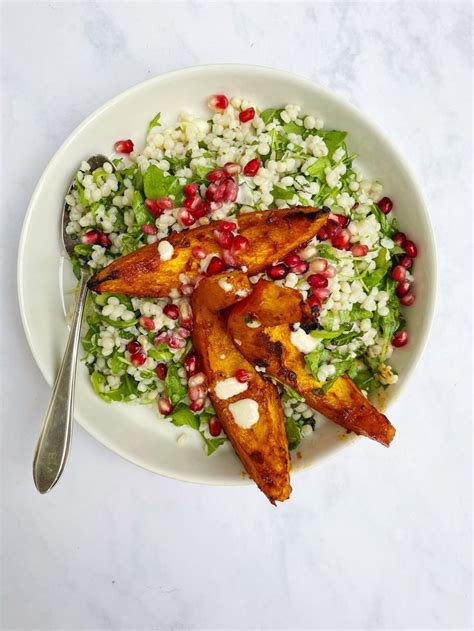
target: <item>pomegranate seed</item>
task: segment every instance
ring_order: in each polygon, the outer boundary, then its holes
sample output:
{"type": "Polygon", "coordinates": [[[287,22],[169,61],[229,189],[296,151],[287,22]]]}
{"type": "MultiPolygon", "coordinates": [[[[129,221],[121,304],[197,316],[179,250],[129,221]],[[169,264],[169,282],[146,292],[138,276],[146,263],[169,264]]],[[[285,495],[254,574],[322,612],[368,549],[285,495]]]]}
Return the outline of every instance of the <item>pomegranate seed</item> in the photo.
{"type": "Polygon", "coordinates": [[[226,174],[224,170],[222,169],[216,169],[209,172],[206,177],[209,182],[215,183],[219,182],[224,179],[226,178],[226,174]]]}
{"type": "Polygon", "coordinates": [[[276,280],[283,279],[288,274],[288,269],[284,263],[278,263],[267,268],[266,273],[271,279],[276,280]]]}
{"type": "Polygon", "coordinates": [[[403,247],[407,255],[412,258],[416,258],[417,254],[417,248],[414,242],[410,240],[406,240],[404,244],[403,243],[403,247]]]}
{"type": "Polygon", "coordinates": [[[178,220],[183,226],[188,227],[194,224],[196,220],[194,216],[186,209],[184,208],[180,208],[177,213],[177,216],[178,220]]]}
{"type": "Polygon", "coordinates": [[[190,352],[184,360],[183,364],[185,369],[188,376],[192,376],[199,372],[201,368],[199,359],[196,353],[190,352]]]}
{"type": "Polygon", "coordinates": [[[312,309],[316,307],[318,308],[321,306],[321,302],[318,297],[312,294],[312,295],[307,298],[307,302],[308,306],[312,309]]]}
{"type": "Polygon", "coordinates": [[[187,328],[183,327],[179,327],[176,331],[176,335],[185,339],[189,338],[191,335],[191,331],[187,328]]]}
{"type": "Polygon", "coordinates": [[[408,255],[406,255],[402,257],[399,264],[407,269],[409,269],[412,267],[413,261],[408,255]]]}
{"type": "Polygon", "coordinates": [[[166,377],[168,369],[165,363],[158,363],[156,367],[155,366],[155,371],[159,379],[164,380],[166,377]]]}
{"type": "Polygon", "coordinates": [[[391,211],[393,207],[393,203],[391,199],[387,197],[383,197],[377,204],[382,213],[387,214],[391,211]]]}
{"type": "Polygon", "coordinates": [[[218,420],[216,416],[214,416],[209,419],[208,424],[209,432],[212,436],[216,437],[220,435],[222,428],[220,421],[218,420]]]}
{"type": "Polygon", "coordinates": [[[249,122],[250,121],[254,119],[255,115],[255,110],[253,107],[249,107],[239,113],[239,120],[243,123],[249,122]]]}
{"type": "Polygon", "coordinates": [[[225,187],[223,201],[226,203],[231,203],[235,202],[238,196],[239,188],[236,182],[231,179],[227,179],[225,183],[225,187]]]}
{"type": "Polygon", "coordinates": [[[132,152],[134,148],[134,144],[132,140],[128,139],[126,140],[120,140],[116,142],[115,141],[114,148],[117,153],[119,153],[128,154],[132,152]]]}
{"type": "Polygon", "coordinates": [[[157,200],[145,199],[144,203],[154,217],[159,217],[164,211],[164,209],[160,207],[157,203],[157,200]]]}
{"type": "Polygon", "coordinates": [[[317,237],[319,241],[324,241],[328,240],[329,236],[328,228],[326,226],[322,226],[324,227],[321,227],[317,234],[317,237]]]}
{"type": "Polygon", "coordinates": [[[205,216],[210,210],[210,206],[208,202],[204,200],[199,200],[198,204],[192,210],[192,217],[197,220],[198,219],[205,216]]]}
{"type": "Polygon", "coordinates": [[[393,337],[391,341],[392,345],[396,347],[402,347],[406,345],[408,341],[408,336],[407,331],[403,330],[401,331],[397,331],[393,337]]]}
{"type": "Polygon", "coordinates": [[[409,280],[403,280],[398,283],[398,284],[395,290],[396,295],[400,298],[401,298],[406,295],[411,288],[412,284],[409,280]]]}
{"type": "Polygon", "coordinates": [[[193,294],[194,290],[194,286],[190,284],[183,284],[180,288],[181,294],[185,296],[190,296],[193,294]]]}
{"type": "Polygon", "coordinates": [[[349,222],[349,217],[347,217],[343,215],[336,214],[334,216],[341,227],[346,227],[349,222]]]}
{"type": "Polygon", "coordinates": [[[347,228],[343,228],[338,235],[331,238],[331,242],[333,246],[339,249],[345,249],[348,244],[349,244],[351,236],[350,232],[347,228]]]}
{"type": "Polygon", "coordinates": [[[230,231],[234,231],[237,227],[237,224],[233,222],[229,221],[222,221],[222,224],[219,226],[222,228],[230,231]]]}
{"type": "Polygon", "coordinates": [[[155,328],[155,324],[153,318],[146,316],[141,316],[139,320],[139,324],[144,328],[152,332],[155,328]]]}
{"type": "Polygon", "coordinates": [[[250,177],[254,177],[257,173],[259,170],[261,165],[261,161],[260,160],[255,158],[255,159],[250,160],[245,166],[243,170],[244,175],[250,177]]]}
{"type": "Polygon", "coordinates": [[[354,257],[362,257],[367,255],[369,249],[367,245],[362,244],[358,244],[353,246],[352,245],[351,252],[354,257]]]}
{"type": "Polygon", "coordinates": [[[147,358],[147,357],[143,350],[139,350],[132,354],[131,353],[130,359],[132,363],[136,366],[141,366],[146,362],[147,358]]]}
{"type": "Polygon", "coordinates": [[[143,224],[141,227],[141,231],[146,234],[151,235],[153,235],[157,233],[156,227],[151,224],[143,224]]]}
{"type": "Polygon", "coordinates": [[[335,267],[329,264],[328,264],[324,272],[320,272],[327,278],[331,278],[335,276],[336,272],[336,271],[335,267]]]}
{"type": "Polygon", "coordinates": [[[221,94],[217,94],[210,96],[207,103],[209,108],[214,111],[218,112],[222,112],[227,108],[229,104],[229,100],[225,95],[221,94]]]}
{"type": "Polygon", "coordinates": [[[310,267],[311,272],[318,273],[323,272],[327,269],[328,265],[328,264],[327,260],[323,259],[317,259],[313,261],[310,264],[309,269],[310,267]]]}
{"type": "Polygon", "coordinates": [[[178,319],[179,315],[179,309],[177,305],[169,303],[165,305],[163,309],[163,313],[168,317],[174,320],[178,319]]]}
{"type": "Polygon", "coordinates": [[[406,241],[406,237],[405,233],[402,232],[398,232],[393,235],[392,239],[396,245],[400,246],[398,247],[403,247],[406,241]]]}
{"type": "Polygon", "coordinates": [[[283,260],[283,261],[287,266],[291,268],[295,265],[297,265],[301,260],[300,256],[298,254],[294,253],[289,253],[283,260]]]}
{"type": "Polygon", "coordinates": [[[312,275],[308,276],[307,281],[313,288],[323,288],[328,286],[328,279],[324,276],[321,274],[310,274],[312,275]]]}
{"type": "Polygon", "coordinates": [[[99,238],[99,231],[96,229],[92,229],[88,231],[82,236],[81,241],[86,244],[96,244],[99,238]]]}
{"type": "Polygon", "coordinates": [[[404,306],[411,306],[415,301],[416,296],[415,295],[415,294],[412,287],[400,300],[400,303],[404,306]]]}
{"type": "Polygon", "coordinates": [[[164,210],[168,209],[172,209],[174,207],[174,203],[172,199],[168,197],[163,196],[154,201],[158,207],[164,210]]]}
{"type": "Polygon", "coordinates": [[[230,231],[223,228],[220,228],[213,231],[217,241],[222,248],[226,249],[230,249],[232,245],[234,239],[234,235],[230,231]]]}
{"type": "Polygon", "coordinates": [[[183,202],[182,207],[187,209],[187,210],[192,212],[199,206],[200,202],[201,201],[199,197],[195,196],[191,196],[186,198],[183,202]]]}
{"type": "Polygon", "coordinates": [[[305,261],[301,260],[301,261],[292,267],[291,266],[291,271],[296,274],[303,274],[307,272],[309,268],[309,264],[305,261]]]}
{"type": "Polygon", "coordinates": [[[198,184],[195,182],[194,182],[186,184],[183,188],[183,192],[186,198],[192,197],[196,196],[198,189],[198,184]]]}
{"type": "Polygon", "coordinates": [[[180,325],[186,329],[191,330],[193,326],[193,314],[191,306],[188,301],[184,300],[179,303],[179,319],[180,325]]]}
{"type": "Polygon", "coordinates": [[[336,221],[329,219],[325,227],[327,228],[329,238],[331,239],[337,236],[342,232],[342,228],[338,221],[336,221]]]}
{"type": "Polygon", "coordinates": [[[135,340],[128,342],[127,347],[128,352],[131,354],[133,354],[141,350],[142,348],[140,344],[136,341],[135,340]]]}
{"type": "Polygon", "coordinates": [[[188,383],[189,387],[199,386],[206,383],[206,375],[202,372],[198,372],[188,380],[188,383]]]}
{"type": "Polygon", "coordinates": [[[109,237],[105,234],[99,231],[98,232],[98,242],[101,246],[105,247],[109,247],[111,245],[111,241],[109,237]]]}
{"type": "Polygon", "coordinates": [[[155,337],[153,343],[157,346],[164,343],[164,344],[168,344],[169,337],[167,333],[163,332],[161,333],[155,337]]]}
{"type": "Polygon", "coordinates": [[[204,407],[205,402],[204,398],[203,398],[192,401],[191,401],[190,405],[190,409],[194,412],[198,412],[201,411],[204,407]]]}
{"type": "Polygon", "coordinates": [[[224,250],[222,254],[223,260],[225,264],[229,267],[237,267],[237,263],[235,258],[233,254],[232,254],[230,250],[224,250]]]}
{"type": "Polygon", "coordinates": [[[244,383],[250,381],[252,377],[251,373],[244,369],[238,369],[235,373],[235,377],[240,383],[244,383]]]}
{"type": "Polygon", "coordinates": [[[209,208],[211,212],[218,210],[223,207],[223,202],[210,201],[209,204],[209,208]]]}
{"type": "Polygon", "coordinates": [[[160,413],[164,414],[168,414],[172,412],[173,408],[173,406],[168,398],[164,397],[161,397],[157,402],[157,406],[160,413]]]}
{"type": "Polygon", "coordinates": [[[242,171],[242,169],[241,165],[236,163],[229,162],[224,165],[224,169],[227,175],[231,177],[238,174],[242,171]]]}
{"type": "Polygon", "coordinates": [[[402,282],[405,278],[406,272],[406,268],[400,265],[396,265],[392,270],[391,274],[391,278],[397,282],[402,282]]]}
{"type": "Polygon", "coordinates": [[[237,235],[234,237],[233,246],[233,251],[236,252],[240,252],[244,251],[247,247],[249,243],[248,239],[245,237],[241,235],[237,235]]]}
{"type": "Polygon", "coordinates": [[[210,183],[205,192],[205,196],[208,201],[213,202],[222,202],[223,200],[226,185],[225,182],[226,181],[218,183],[210,183]]]}
{"type": "Polygon", "coordinates": [[[169,338],[168,343],[169,347],[173,349],[179,349],[184,348],[186,344],[186,340],[183,338],[177,335],[171,335],[169,338]]]}
{"type": "Polygon", "coordinates": [[[192,248],[192,254],[195,258],[202,259],[206,258],[207,254],[205,249],[201,246],[196,246],[192,248]]]}
{"type": "Polygon", "coordinates": [[[218,274],[222,272],[225,268],[223,261],[218,257],[214,256],[210,261],[206,270],[206,273],[208,276],[218,274]]]}
{"type": "Polygon", "coordinates": [[[312,295],[313,295],[320,301],[326,300],[329,296],[329,289],[326,287],[317,287],[312,290],[312,295]]]}

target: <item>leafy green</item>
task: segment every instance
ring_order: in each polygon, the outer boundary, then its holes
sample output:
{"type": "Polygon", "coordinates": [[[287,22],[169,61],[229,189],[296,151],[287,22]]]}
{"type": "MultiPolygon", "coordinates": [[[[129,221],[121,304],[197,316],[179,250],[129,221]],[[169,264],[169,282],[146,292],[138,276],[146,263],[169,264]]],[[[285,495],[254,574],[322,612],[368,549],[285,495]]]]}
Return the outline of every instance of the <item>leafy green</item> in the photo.
{"type": "Polygon", "coordinates": [[[74,253],[82,257],[88,258],[91,256],[92,252],[92,245],[90,244],[85,244],[81,243],[74,246],[74,253]]]}
{"type": "Polygon", "coordinates": [[[205,180],[207,176],[208,173],[213,170],[213,168],[199,164],[198,164],[194,167],[198,179],[201,180],[205,180]]]}
{"type": "Polygon", "coordinates": [[[375,260],[376,264],[376,269],[364,278],[364,283],[367,288],[370,289],[379,285],[382,281],[386,275],[391,265],[390,259],[387,260],[386,257],[387,250],[385,248],[381,248],[377,257],[375,260]]]}
{"type": "Polygon", "coordinates": [[[107,362],[113,374],[118,375],[128,364],[127,360],[126,360],[118,354],[114,353],[111,358],[107,362]]]}
{"type": "Polygon", "coordinates": [[[307,354],[304,357],[306,365],[309,370],[313,376],[317,379],[317,375],[319,366],[327,361],[330,355],[329,351],[325,349],[322,346],[307,354]]]}
{"type": "Polygon", "coordinates": [[[380,387],[380,382],[375,379],[372,370],[365,365],[361,363],[360,367],[355,365],[349,370],[349,375],[354,382],[360,389],[365,390],[369,394],[370,394],[380,387]]]}
{"type": "Polygon", "coordinates": [[[343,332],[342,330],[334,331],[329,331],[321,329],[317,329],[310,332],[311,336],[317,339],[331,339],[339,337],[343,332]]]}
{"type": "Polygon", "coordinates": [[[325,168],[330,166],[331,163],[329,157],[321,157],[309,167],[306,171],[306,175],[313,177],[323,177],[325,168]]]}
{"type": "Polygon", "coordinates": [[[106,384],[106,379],[104,375],[96,371],[93,371],[90,376],[90,380],[93,388],[96,394],[103,400],[108,403],[111,403],[111,398],[106,394],[102,391],[102,387],[106,384]]]}
{"type": "Polygon", "coordinates": [[[288,416],[285,421],[285,427],[288,443],[289,450],[293,450],[297,448],[301,441],[301,433],[300,428],[294,419],[288,416]]]}
{"type": "Polygon", "coordinates": [[[74,185],[78,193],[80,202],[83,207],[86,208],[90,205],[90,200],[88,200],[85,196],[85,189],[76,177],[74,181],[74,185]]]}
{"type": "Polygon", "coordinates": [[[159,344],[158,346],[150,349],[147,352],[148,355],[157,361],[168,362],[172,360],[173,356],[165,344],[159,344]]]}
{"type": "Polygon", "coordinates": [[[334,262],[339,262],[339,259],[337,255],[337,251],[332,245],[322,243],[317,245],[317,252],[318,256],[334,262]]]}
{"type": "Polygon", "coordinates": [[[157,126],[161,126],[160,120],[161,116],[161,112],[157,113],[153,119],[149,122],[147,130],[147,134],[150,132],[153,127],[157,126]]]}
{"type": "Polygon", "coordinates": [[[125,234],[122,238],[122,248],[123,254],[128,254],[134,251],[141,245],[141,241],[143,240],[144,234],[140,231],[125,234]]]}
{"type": "Polygon", "coordinates": [[[291,133],[301,135],[303,134],[305,130],[303,126],[299,125],[295,122],[294,121],[290,121],[290,122],[283,125],[283,129],[287,134],[291,133]]]}
{"type": "Polygon", "coordinates": [[[136,222],[138,226],[142,226],[142,225],[153,221],[152,215],[145,206],[143,200],[141,193],[137,190],[135,190],[132,200],[132,209],[134,213],[136,222]]]}
{"type": "Polygon", "coordinates": [[[372,204],[371,209],[373,213],[376,217],[380,225],[380,230],[385,236],[390,237],[398,230],[398,224],[395,218],[391,221],[389,220],[387,215],[384,214],[376,204],[372,204]]]}
{"type": "Polygon", "coordinates": [[[179,204],[183,196],[182,192],[182,188],[177,177],[173,176],[165,176],[164,172],[155,165],[150,165],[144,175],[144,190],[145,194],[148,199],[157,199],[161,197],[173,195],[177,204],[179,204]]]}
{"type": "Polygon", "coordinates": [[[226,440],[226,437],[216,438],[207,438],[201,431],[200,434],[206,446],[208,456],[212,455],[226,440]]]}
{"type": "Polygon", "coordinates": [[[316,134],[322,137],[328,149],[328,156],[332,157],[337,148],[339,148],[344,142],[348,132],[337,130],[325,131],[319,130],[316,134]]]}
{"type": "Polygon", "coordinates": [[[165,380],[165,389],[167,396],[173,405],[175,405],[181,401],[185,396],[187,391],[185,386],[181,382],[178,373],[178,365],[174,364],[169,366],[167,374],[165,380]]]}
{"type": "Polygon", "coordinates": [[[274,186],[271,192],[274,199],[290,200],[294,197],[295,193],[295,189],[291,188],[283,188],[278,186],[274,186]]]}
{"type": "Polygon", "coordinates": [[[138,318],[134,318],[134,319],[128,321],[120,320],[114,320],[107,316],[101,315],[100,314],[100,318],[109,325],[118,328],[129,328],[133,326],[138,323],[138,318]]]}
{"type": "Polygon", "coordinates": [[[260,116],[265,125],[275,120],[281,121],[280,120],[280,116],[279,116],[283,109],[268,108],[261,113],[260,116]]]}
{"type": "Polygon", "coordinates": [[[191,427],[196,430],[199,430],[200,422],[199,416],[194,414],[186,404],[180,403],[177,407],[176,406],[171,414],[171,419],[174,425],[178,426],[182,426],[187,425],[191,427]]]}
{"type": "Polygon", "coordinates": [[[285,384],[283,384],[285,392],[288,396],[290,398],[292,398],[296,400],[301,401],[303,400],[303,397],[292,388],[289,386],[285,384]]]}

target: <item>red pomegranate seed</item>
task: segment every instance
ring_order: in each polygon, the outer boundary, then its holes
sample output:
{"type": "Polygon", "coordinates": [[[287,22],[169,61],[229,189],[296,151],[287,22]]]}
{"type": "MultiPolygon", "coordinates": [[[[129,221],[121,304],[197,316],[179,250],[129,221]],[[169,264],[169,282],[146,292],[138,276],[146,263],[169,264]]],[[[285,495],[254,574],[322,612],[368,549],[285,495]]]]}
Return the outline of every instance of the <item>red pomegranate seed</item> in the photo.
{"type": "Polygon", "coordinates": [[[133,340],[133,341],[128,342],[127,347],[128,353],[133,354],[143,349],[142,348],[141,346],[137,341],[133,340]]]}
{"type": "Polygon", "coordinates": [[[198,412],[202,410],[204,407],[205,401],[204,397],[190,402],[190,409],[194,412],[198,412]]]}
{"type": "Polygon", "coordinates": [[[164,209],[160,207],[157,203],[157,200],[145,199],[144,203],[154,217],[159,217],[164,211],[164,209]]]}
{"type": "Polygon", "coordinates": [[[141,231],[145,234],[152,235],[156,234],[157,231],[156,227],[151,224],[143,224],[141,227],[141,231]]]}
{"type": "Polygon", "coordinates": [[[184,360],[183,364],[187,374],[189,378],[194,375],[201,370],[200,362],[198,357],[196,353],[190,352],[184,360]]]}
{"type": "Polygon", "coordinates": [[[324,272],[327,268],[328,264],[327,260],[323,259],[316,259],[310,263],[310,268],[311,272],[318,273],[324,272]]]}
{"type": "Polygon", "coordinates": [[[367,245],[362,244],[358,244],[353,246],[352,245],[351,252],[354,257],[362,257],[367,255],[369,249],[367,245]]]}
{"type": "Polygon", "coordinates": [[[392,270],[391,275],[392,279],[396,281],[396,282],[400,282],[404,280],[405,278],[406,272],[406,268],[400,265],[396,265],[392,270]]]}
{"type": "Polygon", "coordinates": [[[182,286],[181,284],[180,290],[181,294],[185,296],[190,296],[193,294],[194,290],[194,286],[191,284],[183,284],[182,286]]]}
{"type": "Polygon", "coordinates": [[[318,309],[321,305],[321,302],[318,297],[312,294],[307,299],[307,303],[309,307],[313,309],[313,308],[317,307],[318,309]]]}
{"type": "Polygon", "coordinates": [[[237,263],[235,258],[233,254],[230,250],[224,250],[222,254],[222,257],[225,264],[229,267],[237,267],[237,263]]]}
{"type": "Polygon", "coordinates": [[[180,336],[174,334],[169,337],[168,344],[170,348],[175,349],[179,349],[184,348],[186,344],[186,340],[180,336]]]}
{"type": "Polygon", "coordinates": [[[186,209],[184,208],[180,208],[177,213],[177,216],[178,220],[183,226],[188,227],[194,224],[196,220],[194,216],[186,209]]]}
{"type": "Polygon", "coordinates": [[[157,407],[161,414],[168,414],[172,412],[173,408],[173,406],[168,398],[164,397],[161,397],[157,402],[157,407]]]}
{"type": "Polygon", "coordinates": [[[234,239],[234,235],[228,230],[224,228],[219,228],[214,231],[214,235],[217,241],[222,248],[226,249],[230,249],[232,245],[234,239]]]}
{"type": "Polygon", "coordinates": [[[377,204],[382,213],[387,214],[391,211],[393,207],[393,203],[391,199],[387,197],[383,197],[377,204]]]}
{"type": "Polygon", "coordinates": [[[199,386],[190,386],[188,389],[188,395],[191,400],[192,401],[196,401],[202,398],[202,394],[201,389],[199,386]]]}
{"type": "Polygon", "coordinates": [[[232,177],[238,174],[242,171],[242,169],[241,165],[236,163],[229,162],[224,165],[224,169],[227,175],[231,176],[232,177]]]}
{"type": "Polygon", "coordinates": [[[220,168],[211,171],[206,175],[207,180],[213,183],[217,183],[226,178],[226,174],[224,170],[220,168]]]}
{"type": "Polygon", "coordinates": [[[317,237],[319,241],[324,241],[328,240],[329,236],[328,228],[325,226],[324,226],[320,228],[317,234],[317,237]]]}
{"type": "Polygon", "coordinates": [[[231,221],[224,220],[220,225],[221,228],[231,231],[233,231],[237,228],[237,224],[231,221]]]}
{"type": "Polygon", "coordinates": [[[334,216],[336,221],[338,222],[341,227],[346,227],[349,222],[349,217],[343,216],[345,215],[335,214],[334,216]]]}
{"type": "Polygon", "coordinates": [[[193,314],[191,306],[188,301],[184,300],[179,303],[179,319],[180,325],[186,329],[191,330],[193,327],[193,314]]]}
{"type": "Polygon", "coordinates": [[[210,210],[210,206],[208,202],[204,200],[199,200],[199,203],[195,206],[191,212],[194,219],[198,219],[205,216],[210,210]]]}
{"type": "Polygon", "coordinates": [[[98,231],[98,242],[101,246],[105,247],[109,247],[111,245],[111,241],[109,237],[107,235],[102,232],[98,231]]]}
{"type": "Polygon", "coordinates": [[[321,274],[311,274],[311,275],[307,277],[307,282],[309,283],[311,287],[316,288],[323,288],[328,286],[328,279],[324,276],[321,274]]]}
{"type": "Polygon", "coordinates": [[[215,256],[210,260],[210,261],[206,270],[206,273],[208,276],[218,274],[224,271],[225,267],[223,262],[219,257],[215,256]]]}
{"type": "Polygon", "coordinates": [[[96,229],[92,229],[88,231],[81,237],[81,241],[86,244],[96,244],[99,238],[99,231],[96,229]]]}
{"type": "Polygon", "coordinates": [[[203,385],[206,381],[206,377],[204,373],[202,372],[198,372],[190,378],[189,377],[188,383],[189,387],[194,387],[203,385]]]}
{"type": "Polygon", "coordinates": [[[411,288],[402,298],[401,296],[400,303],[404,306],[411,306],[415,301],[416,296],[413,290],[413,288],[411,288]]]}
{"type": "Polygon", "coordinates": [[[201,246],[196,246],[192,248],[192,254],[195,258],[202,259],[206,258],[207,254],[205,249],[201,246]]]}
{"type": "Polygon", "coordinates": [[[403,280],[398,283],[398,284],[395,290],[396,295],[400,298],[401,298],[406,295],[411,288],[412,284],[409,280],[403,280]]]}
{"type": "Polygon", "coordinates": [[[222,202],[225,190],[225,182],[219,183],[210,183],[205,192],[205,196],[208,201],[213,202],[222,202]]]}
{"type": "Polygon", "coordinates": [[[187,184],[183,187],[183,192],[186,198],[192,197],[196,196],[198,189],[198,185],[196,182],[192,182],[187,184]]]}
{"type": "Polygon", "coordinates": [[[239,120],[243,123],[249,122],[250,121],[254,119],[255,115],[255,110],[253,107],[249,107],[239,113],[239,120]]]}
{"type": "Polygon", "coordinates": [[[178,327],[178,328],[176,331],[176,335],[183,338],[184,339],[188,339],[191,335],[191,330],[188,328],[182,327],[178,327]]]}
{"type": "Polygon", "coordinates": [[[234,237],[233,246],[233,251],[236,252],[241,252],[245,250],[248,246],[249,242],[247,238],[241,235],[237,235],[234,237]]]}
{"type": "Polygon", "coordinates": [[[401,330],[396,332],[391,341],[392,345],[396,347],[402,347],[406,345],[408,341],[408,335],[406,331],[405,330],[401,330]]]}
{"type": "Polygon", "coordinates": [[[417,248],[414,242],[410,240],[406,240],[404,244],[403,243],[403,247],[407,255],[412,258],[416,258],[417,254],[417,248]]]}
{"type": "Polygon", "coordinates": [[[132,140],[129,139],[125,140],[120,140],[114,143],[114,150],[118,153],[128,154],[132,152],[134,148],[134,144],[132,140]]]}
{"type": "Polygon", "coordinates": [[[283,263],[278,263],[267,268],[266,273],[271,279],[276,280],[283,279],[288,274],[288,270],[287,266],[283,263]]]}
{"type": "Polygon", "coordinates": [[[161,344],[168,344],[169,337],[167,332],[162,332],[154,338],[153,343],[157,346],[161,344]]]}
{"type": "Polygon", "coordinates": [[[283,261],[287,266],[291,268],[295,265],[297,265],[301,260],[300,256],[298,254],[294,253],[289,253],[283,260],[283,261]]]}
{"type": "Polygon", "coordinates": [[[163,309],[163,313],[168,317],[174,320],[178,319],[179,315],[179,310],[178,306],[174,304],[169,303],[168,302],[163,309]]]}
{"type": "Polygon", "coordinates": [[[296,274],[303,274],[307,272],[309,268],[309,264],[305,261],[301,260],[300,262],[296,264],[291,267],[291,271],[296,274]]]}
{"type": "Polygon", "coordinates": [[[329,264],[328,264],[326,268],[323,272],[320,272],[327,278],[331,278],[335,276],[336,272],[336,271],[335,267],[329,264]]]}
{"type": "Polygon", "coordinates": [[[325,226],[327,230],[329,238],[331,239],[337,236],[342,233],[342,228],[338,221],[336,221],[329,219],[327,222],[326,226],[325,226]]]}
{"type": "Polygon", "coordinates": [[[250,381],[252,377],[252,374],[244,369],[238,369],[235,373],[235,377],[238,382],[243,383],[250,381]]]}
{"type": "Polygon", "coordinates": [[[236,182],[231,179],[225,181],[225,186],[223,200],[226,203],[231,203],[235,202],[238,196],[239,188],[236,182]]]}
{"type": "Polygon", "coordinates": [[[209,208],[211,212],[218,210],[223,207],[223,202],[210,201],[209,204],[209,208]]]}
{"type": "Polygon", "coordinates": [[[201,201],[199,197],[195,196],[190,196],[192,197],[188,197],[182,202],[182,207],[185,208],[189,211],[193,212],[194,215],[194,210],[199,206],[200,202],[201,201]]]}
{"type": "Polygon", "coordinates": [[[147,358],[146,354],[141,349],[130,355],[130,361],[136,366],[141,366],[146,362],[147,358]]]}
{"type": "Polygon", "coordinates": [[[245,166],[243,170],[244,175],[249,177],[253,177],[257,174],[259,170],[261,165],[261,161],[260,160],[255,158],[255,159],[250,160],[245,166]]]}
{"type": "Polygon", "coordinates": [[[227,108],[229,104],[229,100],[225,95],[221,94],[216,94],[210,96],[207,103],[209,108],[214,111],[218,112],[222,112],[227,108]]]}
{"type": "Polygon", "coordinates": [[[326,300],[329,296],[329,289],[326,287],[317,287],[312,290],[312,295],[313,295],[320,301],[326,300]]]}
{"type": "Polygon", "coordinates": [[[155,371],[157,375],[160,380],[164,380],[166,377],[168,369],[167,370],[167,365],[163,363],[158,363],[156,367],[155,366],[155,371]]]}
{"type": "Polygon", "coordinates": [[[392,239],[396,245],[400,246],[398,247],[403,247],[406,241],[406,237],[405,233],[402,232],[398,232],[393,235],[392,239]]]}
{"type": "Polygon", "coordinates": [[[412,267],[413,261],[408,255],[406,255],[402,257],[399,264],[407,269],[409,269],[412,267]]]}
{"type": "Polygon", "coordinates": [[[155,324],[153,318],[146,316],[141,316],[139,320],[139,324],[144,328],[152,332],[155,328],[155,324]]]}
{"type": "Polygon", "coordinates": [[[338,235],[331,238],[331,242],[333,246],[339,249],[345,249],[348,244],[349,244],[351,236],[350,232],[347,228],[343,228],[338,235]]]}
{"type": "Polygon", "coordinates": [[[209,432],[211,436],[216,437],[220,435],[222,430],[222,427],[220,422],[217,418],[216,416],[213,416],[209,419],[208,424],[209,432]]]}

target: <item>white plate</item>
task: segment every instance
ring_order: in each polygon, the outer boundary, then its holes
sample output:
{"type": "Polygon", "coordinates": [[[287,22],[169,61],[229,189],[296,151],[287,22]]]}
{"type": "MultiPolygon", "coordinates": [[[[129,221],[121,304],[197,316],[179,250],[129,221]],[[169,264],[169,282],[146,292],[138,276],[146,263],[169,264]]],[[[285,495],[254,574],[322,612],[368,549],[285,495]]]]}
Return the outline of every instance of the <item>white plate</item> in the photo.
{"type": "MultiPolygon", "coordinates": [[[[246,97],[262,108],[284,105],[289,102],[301,105],[303,112],[321,114],[327,127],[348,130],[350,150],[359,153],[366,171],[383,182],[385,193],[394,199],[399,224],[419,246],[419,255],[416,262],[417,299],[414,306],[406,311],[411,340],[408,346],[394,354],[393,363],[400,374],[399,383],[388,390],[388,399],[393,399],[403,387],[421,354],[430,328],[435,302],[436,272],[435,245],[430,221],[422,195],[407,164],[383,133],[362,114],[339,97],[297,76],[263,67],[227,65],[188,68],[160,76],[132,88],[108,102],[83,122],[62,145],[48,165],[35,190],[25,218],[18,255],[18,287],[21,312],[26,335],[34,357],[47,382],[52,385],[66,344],[67,328],[64,316],[64,290],[74,285],[68,261],[64,261],[59,231],[59,222],[65,192],[81,160],[92,154],[112,152],[113,142],[120,138],[133,138],[138,149],[144,140],[147,123],[160,110],[164,126],[173,123],[178,113],[184,110],[206,116],[205,98],[214,92],[246,97]]],[[[221,484],[240,484],[245,482],[241,464],[229,446],[222,447],[210,457],[205,456],[201,439],[193,430],[179,428],[157,419],[152,409],[137,405],[114,403],[110,405],[99,400],[90,387],[86,367],[81,364],[78,368],[75,410],[75,419],[90,433],[106,446],[136,464],[166,476],[195,482],[221,484]],[[182,448],[175,440],[184,430],[190,435],[182,448]]],[[[302,442],[298,457],[293,456],[294,471],[318,463],[353,442],[336,424],[324,422],[317,432],[302,442]]],[[[403,431],[402,419],[393,418],[393,424],[403,431]]]]}

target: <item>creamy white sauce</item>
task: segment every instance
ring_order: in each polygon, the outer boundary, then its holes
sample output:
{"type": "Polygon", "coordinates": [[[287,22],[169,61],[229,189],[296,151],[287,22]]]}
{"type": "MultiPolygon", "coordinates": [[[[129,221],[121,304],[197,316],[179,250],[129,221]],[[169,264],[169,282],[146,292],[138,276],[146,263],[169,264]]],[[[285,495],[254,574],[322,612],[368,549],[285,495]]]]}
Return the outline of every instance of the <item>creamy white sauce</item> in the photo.
{"type": "Polygon", "coordinates": [[[215,388],[215,393],[218,398],[224,400],[228,399],[238,394],[240,394],[248,389],[248,383],[242,383],[238,381],[235,377],[231,377],[222,381],[217,382],[215,388]]]}
{"type": "Polygon", "coordinates": [[[233,289],[233,285],[225,280],[224,278],[223,278],[218,281],[219,288],[220,287],[226,292],[231,292],[233,289]]]}
{"type": "Polygon", "coordinates": [[[164,240],[160,241],[157,248],[160,255],[161,260],[166,261],[170,260],[173,256],[174,250],[173,246],[168,241],[164,240]]]}
{"type": "Polygon", "coordinates": [[[290,338],[292,344],[301,352],[305,354],[309,353],[315,350],[318,345],[318,340],[312,337],[303,330],[304,329],[299,328],[298,330],[292,332],[290,338]]]}
{"type": "Polygon", "coordinates": [[[255,424],[259,419],[259,411],[258,404],[255,400],[248,398],[229,404],[229,409],[233,417],[236,424],[245,429],[249,428],[255,424]]]}

